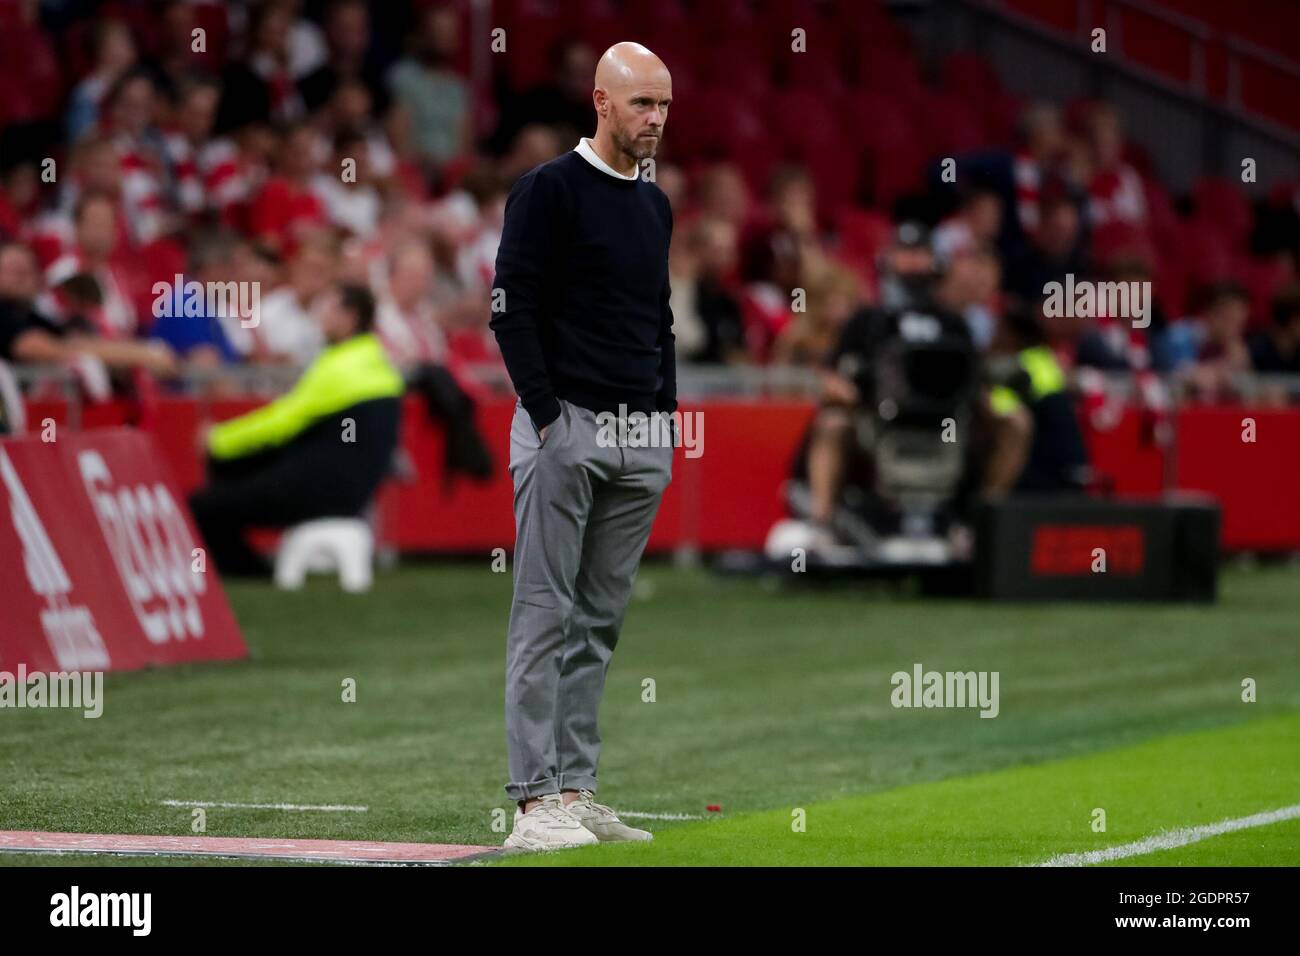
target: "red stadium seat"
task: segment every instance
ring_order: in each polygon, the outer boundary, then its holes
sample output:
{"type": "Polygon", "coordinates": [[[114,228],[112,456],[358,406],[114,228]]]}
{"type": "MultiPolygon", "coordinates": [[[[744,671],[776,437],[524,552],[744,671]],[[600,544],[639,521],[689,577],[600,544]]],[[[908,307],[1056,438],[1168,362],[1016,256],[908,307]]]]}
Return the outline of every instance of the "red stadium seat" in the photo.
{"type": "Polygon", "coordinates": [[[752,98],[755,105],[771,91],[773,80],[768,64],[749,49],[735,46],[725,46],[717,49],[703,48],[697,52],[697,75],[704,85],[719,89],[729,89],[743,96],[752,98]]]}
{"type": "Polygon", "coordinates": [[[560,6],[559,21],[564,34],[575,36],[590,45],[598,55],[614,43],[635,38],[632,34],[621,10],[610,0],[568,0],[560,6]]]}
{"type": "Polygon", "coordinates": [[[734,143],[760,138],[767,134],[767,124],[759,114],[758,105],[745,96],[729,90],[717,90],[704,91],[699,97],[704,127],[696,132],[703,148],[724,153],[734,143]]]}
{"type": "Polygon", "coordinates": [[[1130,223],[1122,221],[1111,221],[1097,227],[1092,234],[1092,251],[1097,264],[1106,267],[1119,261],[1136,258],[1151,268],[1155,267],[1157,258],[1149,235],[1145,230],[1130,223]]]}
{"type": "Polygon", "coordinates": [[[1187,315],[1187,273],[1181,258],[1163,251],[1159,256],[1153,275],[1156,297],[1169,320],[1175,321],[1187,315]]]}
{"type": "Polygon", "coordinates": [[[841,97],[838,105],[845,133],[861,144],[880,145],[914,139],[916,134],[912,123],[911,112],[898,97],[882,93],[866,91],[852,91],[841,97]]]}
{"type": "Polygon", "coordinates": [[[766,192],[773,172],[786,158],[784,147],[769,136],[764,135],[750,140],[735,142],[723,157],[738,166],[752,194],[761,195],[766,192]]]}
{"type": "Polygon", "coordinates": [[[832,222],[838,211],[847,204],[860,202],[863,167],[863,151],[855,144],[843,137],[812,141],[803,146],[796,145],[791,152],[807,169],[815,182],[818,217],[822,222],[832,222]]]}
{"type": "Polygon", "coordinates": [[[977,54],[960,53],[947,56],[942,63],[940,72],[943,85],[955,91],[962,92],[981,97],[1001,89],[1000,78],[987,60],[977,54]]]}
{"type": "Polygon", "coordinates": [[[802,147],[803,143],[839,140],[842,136],[840,119],[836,114],[832,97],[828,94],[812,89],[793,89],[776,93],[772,98],[772,108],[767,118],[775,135],[793,146],[802,147]]]}
{"type": "Polygon", "coordinates": [[[1252,224],[1252,215],[1249,203],[1237,184],[1221,177],[1203,177],[1196,182],[1192,191],[1197,219],[1214,225],[1234,247],[1242,247],[1248,237],[1252,224]]]}
{"type": "Polygon", "coordinates": [[[991,93],[983,102],[982,114],[989,139],[989,145],[999,146],[1010,149],[1017,144],[1019,123],[1025,108],[1024,99],[1003,89],[991,93]]]}
{"type": "Polygon", "coordinates": [[[1287,281],[1288,271],[1278,258],[1258,259],[1242,253],[1238,258],[1236,273],[1239,281],[1246,287],[1251,299],[1251,316],[1250,325],[1254,328],[1267,327],[1272,320],[1272,300],[1287,281]]]}
{"type": "Polygon", "coordinates": [[[551,74],[550,54],[555,41],[564,35],[561,22],[543,0],[514,0],[499,20],[506,30],[507,55],[493,58],[495,63],[503,62],[511,89],[522,91],[546,82],[551,74]]]}
{"type": "Polygon", "coordinates": [[[905,140],[893,145],[870,146],[864,155],[863,183],[870,202],[876,208],[888,210],[898,199],[922,189],[924,165],[927,157],[914,143],[905,140]]]}
{"type": "Polygon", "coordinates": [[[1228,243],[1217,228],[1202,221],[1194,219],[1180,222],[1177,232],[1177,252],[1187,275],[1189,292],[1193,292],[1201,285],[1231,278],[1233,271],[1233,257],[1228,243]]]}
{"type": "Polygon", "coordinates": [[[922,88],[920,73],[914,56],[908,51],[882,46],[862,46],[847,38],[850,48],[847,57],[850,74],[855,75],[858,83],[862,88],[892,93],[908,93],[922,88]]]}
{"type": "Polygon", "coordinates": [[[923,146],[928,157],[949,156],[977,150],[988,144],[988,137],[984,128],[983,119],[973,100],[946,90],[924,92],[911,100],[923,139],[923,146]]]}
{"type": "Polygon", "coordinates": [[[845,85],[845,76],[839,65],[838,58],[822,55],[815,55],[811,52],[797,53],[786,49],[776,60],[778,70],[787,86],[796,89],[804,89],[824,94],[838,94],[845,85]]]}
{"type": "Polygon", "coordinates": [[[1153,238],[1160,247],[1171,247],[1176,244],[1179,219],[1167,190],[1156,179],[1144,178],[1144,189],[1149,229],[1153,238]]]}
{"type": "Polygon", "coordinates": [[[837,33],[846,39],[857,38],[871,47],[886,47],[897,51],[910,52],[913,46],[911,35],[899,22],[882,9],[881,4],[859,0],[831,0],[826,6],[826,15],[837,33]]]}
{"type": "Polygon", "coordinates": [[[922,183],[923,168],[927,157],[919,144],[911,110],[897,97],[878,92],[851,92],[839,100],[845,134],[867,150],[862,157],[862,174],[860,183],[869,202],[878,208],[886,209],[898,198],[919,188],[922,183]]]}
{"type": "Polygon", "coordinates": [[[691,32],[698,38],[754,48],[765,48],[769,38],[764,25],[755,15],[753,6],[746,0],[712,0],[706,3],[692,4],[689,20],[691,32]]]}

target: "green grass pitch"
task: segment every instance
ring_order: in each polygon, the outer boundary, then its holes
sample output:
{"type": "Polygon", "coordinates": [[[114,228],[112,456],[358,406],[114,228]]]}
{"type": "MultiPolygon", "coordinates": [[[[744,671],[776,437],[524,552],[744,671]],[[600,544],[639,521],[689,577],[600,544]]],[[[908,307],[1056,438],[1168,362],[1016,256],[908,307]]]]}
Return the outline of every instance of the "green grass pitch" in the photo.
{"type": "MultiPolygon", "coordinates": [[[[1227,572],[1218,606],[999,605],[927,600],[896,588],[787,589],[646,563],[609,678],[601,719],[604,742],[600,799],[622,810],[703,818],[641,823],[657,833],[653,845],[599,847],[503,861],[510,865],[673,864],[1026,864],[1300,803],[1300,647],[1295,622],[1296,572],[1281,569],[1227,572]],[[1000,716],[982,720],[974,710],[894,709],[889,675],[917,664],[928,670],[999,671],[1000,716]],[[1241,681],[1256,680],[1258,701],[1242,702],[1241,681]],[[1106,811],[1105,833],[1091,827],[1097,808],[1106,811]]],[[[250,661],[108,676],[103,718],[90,721],[71,711],[0,711],[0,829],[190,835],[191,811],[161,801],[364,805],[368,811],[331,813],[211,808],[206,835],[499,844],[505,835],[493,826],[513,810],[503,791],[502,648],[511,581],[482,564],[424,564],[381,575],[369,596],[347,596],[323,579],[292,595],[261,585],[233,584],[228,589],[253,656],[250,661]],[[356,681],[356,703],[341,700],[348,677],[356,681]]],[[[1119,861],[1119,865],[1300,864],[1300,820],[1293,819],[1119,861]]],[[[0,863],[126,863],[113,858],[0,855],[0,863]]]]}

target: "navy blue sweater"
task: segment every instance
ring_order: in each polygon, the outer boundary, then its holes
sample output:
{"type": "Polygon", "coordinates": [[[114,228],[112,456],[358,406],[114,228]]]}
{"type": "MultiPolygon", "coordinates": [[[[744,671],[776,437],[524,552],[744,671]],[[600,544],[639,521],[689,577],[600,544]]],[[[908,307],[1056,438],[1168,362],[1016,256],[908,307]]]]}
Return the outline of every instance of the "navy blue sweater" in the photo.
{"type": "Polygon", "coordinates": [[[515,389],[538,430],[559,416],[559,398],[596,411],[618,411],[618,405],[646,413],[676,409],[676,377],[668,271],[668,252],[673,222],[668,197],[652,182],[619,179],[593,166],[574,150],[523,174],[509,194],[496,264],[491,325],[515,389]]]}

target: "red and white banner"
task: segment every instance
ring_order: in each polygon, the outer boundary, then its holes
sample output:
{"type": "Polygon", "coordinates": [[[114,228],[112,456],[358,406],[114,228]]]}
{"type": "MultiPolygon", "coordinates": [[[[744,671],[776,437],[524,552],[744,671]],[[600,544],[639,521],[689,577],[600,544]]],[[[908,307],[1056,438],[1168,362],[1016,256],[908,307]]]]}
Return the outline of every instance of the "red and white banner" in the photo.
{"type": "Polygon", "coordinates": [[[45,442],[38,437],[0,440],[0,670],[14,672],[21,662],[30,671],[125,670],[184,661],[243,658],[247,651],[214,567],[208,564],[183,497],[152,437],[126,427],[85,432],[60,431],[57,441],[45,442]]]}

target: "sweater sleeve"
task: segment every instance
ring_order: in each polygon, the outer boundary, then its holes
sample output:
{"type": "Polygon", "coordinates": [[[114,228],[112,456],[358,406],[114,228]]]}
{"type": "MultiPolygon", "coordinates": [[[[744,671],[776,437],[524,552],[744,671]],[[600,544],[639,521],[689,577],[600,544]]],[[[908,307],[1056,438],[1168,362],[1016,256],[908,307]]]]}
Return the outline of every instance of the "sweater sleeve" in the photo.
{"type": "MultiPolygon", "coordinates": [[[[666,274],[660,298],[661,324],[658,343],[660,351],[660,373],[661,381],[656,400],[656,408],[671,413],[677,409],[676,383],[675,335],[672,329],[674,318],[670,305],[671,291],[671,281],[666,274]]],[[[670,242],[673,224],[671,205],[664,199],[668,217],[670,242]]]]}
{"type": "Polygon", "coordinates": [[[673,316],[670,304],[671,289],[669,281],[666,277],[661,296],[662,321],[659,338],[661,383],[656,399],[656,408],[663,411],[672,412],[677,409],[676,387],[675,335],[672,330],[673,316]]]}
{"type": "Polygon", "coordinates": [[[490,325],[494,333],[513,386],[538,431],[559,417],[561,408],[548,373],[539,332],[541,297],[549,258],[557,248],[564,208],[562,188],[558,181],[534,171],[521,177],[512,189],[506,203],[502,235],[497,254],[490,325]]]}

